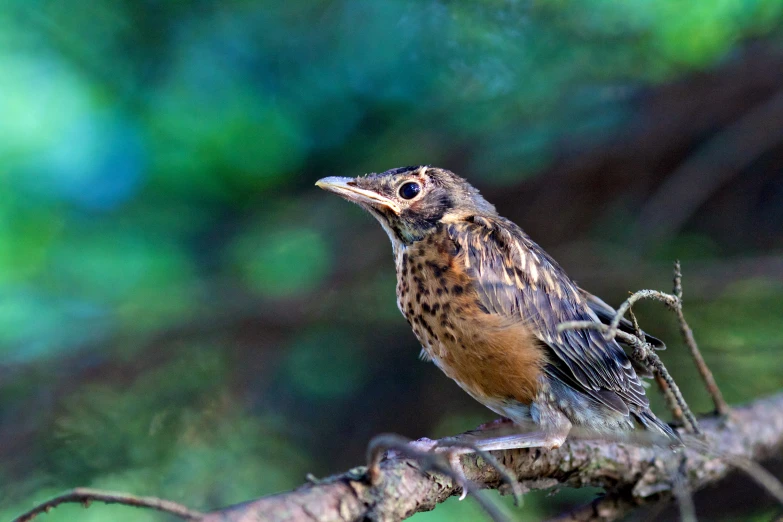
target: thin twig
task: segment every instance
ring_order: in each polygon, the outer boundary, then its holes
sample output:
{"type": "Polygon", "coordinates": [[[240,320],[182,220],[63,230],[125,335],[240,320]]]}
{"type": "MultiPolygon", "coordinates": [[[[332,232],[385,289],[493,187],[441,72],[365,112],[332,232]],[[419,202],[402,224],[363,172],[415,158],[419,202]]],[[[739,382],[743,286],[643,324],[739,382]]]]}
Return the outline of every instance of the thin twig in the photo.
{"type": "Polygon", "coordinates": [[[38,505],[32,509],[15,518],[13,522],[28,522],[37,516],[65,503],[81,503],[86,509],[92,501],[102,502],[108,504],[117,504],[152,509],[171,514],[185,520],[200,520],[205,514],[190,509],[185,506],[175,502],[154,497],[142,497],[120,492],[107,491],[87,488],[76,488],[38,505]]]}
{"type": "Polygon", "coordinates": [[[634,303],[645,299],[656,300],[662,302],[672,309],[676,308],[677,304],[677,297],[655,290],[646,289],[635,292],[617,308],[616,314],[605,333],[605,338],[608,340],[616,337],[620,323],[625,315],[634,303]]]}
{"type": "Polygon", "coordinates": [[[680,331],[690,352],[696,366],[715,405],[716,410],[719,415],[724,416],[729,415],[730,409],[714,379],[712,373],[708,367],[699,349],[692,331],[685,319],[682,304],[682,279],[681,266],[679,260],[674,263],[674,293],[677,300],[677,304],[674,309],[677,315],[680,331]]]}
{"type": "MultiPolygon", "coordinates": [[[[685,423],[682,410],[674,394],[664,378],[658,373],[653,373],[654,377],[675,420],[683,424],[685,423]]],[[[641,328],[631,306],[628,311],[631,318],[635,333],[635,334],[643,343],[647,342],[646,336],[644,332],[641,328]]]]}
{"type": "MultiPolygon", "coordinates": [[[[648,349],[644,347],[647,343],[640,329],[631,309],[634,303],[644,299],[658,300],[674,311],[677,316],[680,332],[690,352],[698,371],[704,382],[707,390],[713,400],[717,413],[722,416],[727,416],[730,410],[721,393],[699,349],[692,331],[684,317],[682,298],[683,293],[681,264],[677,260],[674,265],[674,291],[673,295],[654,290],[641,290],[634,293],[618,307],[614,317],[607,328],[603,330],[605,339],[615,339],[618,335],[619,325],[626,313],[630,312],[633,320],[637,339],[635,346],[639,347],[639,355],[662,370],[661,376],[677,400],[679,406],[688,422],[695,428],[694,432],[699,433],[695,418],[688,409],[675,386],[672,386],[673,380],[668,373],[659,358],[648,349]]],[[[668,397],[667,391],[663,393],[668,397]]]]}
{"type": "Polygon", "coordinates": [[[669,387],[665,380],[661,375],[654,373],[654,378],[660,389],[671,412],[675,421],[685,425],[685,422],[682,410],[679,405],[676,398],[669,387]]]}
{"type": "MultiPolygon", "coordinates": [[[[663,363],[648,343],[642,341],[635,335],[616,330],[610,339],[618,338],[633,348],[631,356],[647,367],[652,369],[654,373],[659,375],[666,383],[674,397],[684,416],[686,429],[695,434],[701,434],[697,421],[687,404],[678,387],[663,363]]],[[[607,335],[611,327],[598,322],[590,321],[571,321],[558,324],[558,331],[588,329],[597,330],[607,335]]]]}
{"type": "Polygon", "coordinates": [[[666,384],[683,414],[683,418],[686,430],[697,435],[703,435],[698,422],[684,398],[679,388],[659,357],[650,349],[633,350],[636,357],[653,368],[654,372],[662,378],[666,384]]]}
{"type": "Polygon", "coordinates": [[[715,405],[716,410],[720,415],[725,416],[729,414],[729,408],[722,395],[696,343],[693,333],[685,319],[682,302],[682,276],[680,262],[676,261],[674,267],[674,295],[652,290],[641,290],[634,293],[618,307],[616,314],[605,333],[605,338],[610,339],[615,338],[620,323],[633,304],[644,299],[656,300],[662,302],[676,313],[681,334],[690,352],[696,366],[715,405]]]}
{"type": "Polygon", "coordinates": [[[635,334],[643,343],[647,343],[646,335],[640,327],[639,323],[636,316],[633,311],[631,306],[628,311],[631,318],[634,329],[635,334]]]}

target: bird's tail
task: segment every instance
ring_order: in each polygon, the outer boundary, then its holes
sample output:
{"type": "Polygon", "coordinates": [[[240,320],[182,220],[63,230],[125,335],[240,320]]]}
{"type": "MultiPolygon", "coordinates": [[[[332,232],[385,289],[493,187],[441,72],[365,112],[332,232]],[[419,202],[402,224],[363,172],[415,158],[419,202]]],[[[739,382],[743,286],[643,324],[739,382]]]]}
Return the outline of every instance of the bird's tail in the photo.
{"type": "Polygon", "coordinates": [[[639,421],[648,431],[662,435],[669,439],[671,445],[676,446],[682,446],[683,442],[679,434],[667,424],[654,415],[650,410],[645,410],[647,411],[636,412],[636,416],[639,421]]]}

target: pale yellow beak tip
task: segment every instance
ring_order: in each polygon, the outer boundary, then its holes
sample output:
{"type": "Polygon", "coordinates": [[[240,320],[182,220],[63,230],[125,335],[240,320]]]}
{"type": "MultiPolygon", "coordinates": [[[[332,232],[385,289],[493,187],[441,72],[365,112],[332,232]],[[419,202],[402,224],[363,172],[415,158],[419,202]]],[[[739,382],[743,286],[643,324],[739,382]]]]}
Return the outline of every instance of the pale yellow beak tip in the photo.
{"type": "Polygon", "coordinates": [[[321,178],[314,184],[318,187],[323,189],[338,188],[345,188],[348,183],[352,181],[352,178],[332,176],[329,177],[321,178]]]}

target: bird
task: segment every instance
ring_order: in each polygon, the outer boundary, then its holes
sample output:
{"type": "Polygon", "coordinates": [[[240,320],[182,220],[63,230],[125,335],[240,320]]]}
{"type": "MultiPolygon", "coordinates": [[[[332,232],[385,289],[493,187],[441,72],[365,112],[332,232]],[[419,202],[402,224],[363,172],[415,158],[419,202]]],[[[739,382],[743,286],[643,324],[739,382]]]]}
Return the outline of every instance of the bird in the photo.
{"type": "MultiPolygon", "coordinates": [[[[644,368],[632,362],[618,342],[595,330],[559,330],[558,324],[573,321],[610,322],[616,311],[604,301],[579,287],[558,263],[513,222],[505,218],[469,182],[448,170],[429,166],[409,166],[357,177],[324,177],[315,185],[358,205],[376,218],[391,240],[397,276],[397,304],[422,346],[422,357],[434,364],[474,399],[522,429],[479,439],[472,445],[486,451],[519,448],[558,448],[575,429],[614,439],[635,433],[646,433],[674,447],[681,440],[678,434],[652,412],[640,376],[650,377],[644,368]]],[[[647,335],[647,340],[656,348],[666,347],[659,339],[647,335]]],[[[624,318],[619,328],[634,333],[634,326],[624,318]]]]}

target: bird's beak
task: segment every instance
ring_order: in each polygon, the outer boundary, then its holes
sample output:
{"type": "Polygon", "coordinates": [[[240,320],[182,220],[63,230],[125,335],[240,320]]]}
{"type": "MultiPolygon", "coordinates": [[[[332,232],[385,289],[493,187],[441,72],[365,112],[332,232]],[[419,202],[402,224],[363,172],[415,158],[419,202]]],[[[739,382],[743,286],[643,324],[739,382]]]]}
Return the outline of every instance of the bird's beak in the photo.
{"type": "Polygon", "coordinates": [[[357,187],[354,179],[346,177],[335,177],[333,176],[320,179],[314,184],[318,187],[336,194],[350,201],[363,205],[382,206],[388,208],[397,214],[401,211],[400,207],[392,200],[373,191],[364,189],[357,187]]]}

